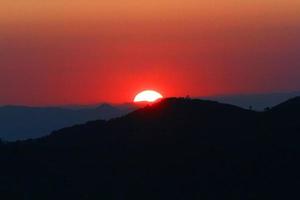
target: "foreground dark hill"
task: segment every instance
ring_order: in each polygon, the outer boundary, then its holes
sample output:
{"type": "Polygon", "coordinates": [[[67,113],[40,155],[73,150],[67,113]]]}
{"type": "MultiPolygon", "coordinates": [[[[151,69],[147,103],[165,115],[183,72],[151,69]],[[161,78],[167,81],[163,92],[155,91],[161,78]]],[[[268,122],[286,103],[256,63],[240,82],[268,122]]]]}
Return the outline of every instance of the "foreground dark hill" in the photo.
{"type": "Polygon", "coordinates": [[[93,120],[102,119],[107,120],[112,118],[121,116],[136,109],[132,107],[126,107],[112,106],[107,104],[103,104],[96,107],[91,108],[85,107],[79,108],[51,107],[36,107],[14,106],[6,106],[0,107],[0,136],[3,140],[14,141],[23,139],[36,138],[44,136],[55,130],[61,129],[61,128],[87,122],[93,120]]]}
{"type": "Polygon", "coordinates": [[[188,199],[285,199],[296,198],[299,178],[300,156],[300,141],[297,134],[298,130],[299,117],[291,122],[289,114],[296,116],[297,109],[292,109],[297,104],[286,102],[289,106],[279,106],[263,113],[246,110],[234,106],[207,101],[178,98],[171,98],[138,110],[123,117],[107,121],[95,121],[57,131],[46,137],[40,139],[2,145],[0,153],[0,194],[8,199],[188,199]]]}
{"type": "Polygon", "coordinates": [[[185,137],[188,137],[188,132],[198,130],[202,132],[201,134],[193,134],[192,137],[199,137],[204,143],[205,139],[210,139],[218,140],[223,143],[227,143],[231,139],[237,140],[236,136],[241,139],[246,137],[242,134],[238,133],[238,129],[249,132],[251,128],[244,130],[244,126],[253,124],[258,122],[255,117],[258,113],[251,111],[242,109],[235,106],[222,104],[211,101],[171,98],[158,103],[138,110],[127,115],[127,116],[111,120],[107,122],[101,121],[90,122],[85,125],[77,126],[60,130],[43,139],[48,142],[52,141],[55,143],[62,143],[64,146],[69,143],[73,143],[84,144],[82,138],[86,138],[87,142],[99,142],[107,137],[113,137],[115,143],[117,141],[125,143],[131,142],[125,140],[132,140],[138,142],[164,142],[176,139],[181,140],[185,137]],[[237,130],[226,134],[221,134],[222,130],[229,129],[237,130]],[[69,140],[71,136],[73,139],[69,140]]]}
{"type": "Polygon", "coordinates": [[[234,95],[216,96],[206,97],[205,99],[215,100],[216,101],[236,105],[240,107],[247,108],[247,109],[251,106],[253,110],[262,111],[266,108],[276,106],[276,105],[289,99],[300,95],[300,91],[296,91],[298,92],[286,92],[258,94],[238,95],[234,95]]]}

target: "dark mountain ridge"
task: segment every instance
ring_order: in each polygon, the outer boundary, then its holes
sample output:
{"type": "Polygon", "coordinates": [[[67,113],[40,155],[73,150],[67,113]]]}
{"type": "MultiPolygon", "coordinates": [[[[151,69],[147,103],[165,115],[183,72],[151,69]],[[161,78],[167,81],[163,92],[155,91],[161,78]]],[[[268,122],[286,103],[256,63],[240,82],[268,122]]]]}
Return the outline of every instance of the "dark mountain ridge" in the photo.
{"type": "MultiPolygon", "coordinates": [[[[299,117],[290,123],[287,111],[280,121],[278,117],[282,111],[281,105],[265,112],[257,112],[240,108],[235,106],[209,101],[180,98],[170,98],[130,113],[125,116],[106,121],[93,121],[85,124],[62,129],[40,139],[5,144],[1,146],[0,157],[0,193],[12,199],[188,199],[269,199],[296,198],[300,163],[300,156],[299,117]]],[[[298,104],[299,99],[295,99],[287,102],[291,113],[296,113],[292,107],[298,104]]]]}
{"type": "Polygon", "coordinates": [[[0,107],[0,137],[4,140],[12,141],[31,138],[36,138],[44,136],[55,130],[61,129],[61,128],[87,122],[92,120],[103,119],[105,120],[121,116],[136,109],[132,107],[118,107],[112,106],[108,104],[103,104],[93,108],[87,108],[73,109],[61,107],[38,107],[16,106],[4,106],[0,107]]]}
{"type": "Polygon", "coordinates": [[[300,96],[300,91],[297,91],[293,92],[282,92],[272,93],[252,94],[229,95],[217,96],[209,96],[204,99],[208,99],[231,104],[248,109],[251,106],[253,110],[262,111],[266,108],[269,107],[273,107],[279,104],[280,103],[285,101],[296,96],[300,96]]]}
{"type": "MultiPolygon", "coordinates": [[[[203,129],[219,129],[228,127],[237,128],[243,124],[251,122],[258,113],[235,106],[225,104],[221,104],[217,102],[204,100],[194,100],[182,98],[169,98],[153,105],[149,105],[141,109],[139,109],[125,116],[107,121],[100,121],[90,122],[86,124],[72,127],[53,132],[50,136],[44,138],[50,139],[57,137],[62,137],[70,131],[79,132],[77,133],[82,135],[78,138],[89,136],[85,133],[91,133],[91,127],[104,128],[107,132],[109,130],[114,134],[118,134],[122,132],[117,138],[126,137],[127,132],[132,136],[132,131],[147,131],[150,133],[141,135],[145,137],[148,135],[152,137],[161,131],[169,131],[173,137],[174,135],[172,131],[177,131],[180,129],[192,130],[198,126],[203,129]],[[218,122],[218,126],[214,126],[216,122],[218,122]],[[86,129],[90,131],[85,131],[86,129]]],[[[97,137],[102,137],[103,133],[94,135],[97,137]]],[[[138,134],[136,137],[140,137],[138,134]]],[[[72,135],[71,133],[67,135],[72,135]]]]}
{"type": "Polygon", "coordinates": [[[273,107],[271,110],[273,112],[279,112],[283,113],[285,112],[289,114],[292,113],[298,113],[300,110],[300,97],[295,97],[293,98],[288,100],[278,105],[273,107]]]}

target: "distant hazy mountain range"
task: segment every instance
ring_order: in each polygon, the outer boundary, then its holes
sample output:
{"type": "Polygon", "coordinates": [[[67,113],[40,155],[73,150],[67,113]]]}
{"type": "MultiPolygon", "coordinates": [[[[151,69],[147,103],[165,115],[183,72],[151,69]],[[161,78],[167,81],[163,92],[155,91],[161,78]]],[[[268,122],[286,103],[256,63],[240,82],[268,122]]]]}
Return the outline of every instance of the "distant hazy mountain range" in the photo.
{"type": "MultiPolygon", "coordinates": [[[[18,140],[41,137],[47,135],[52,131],[77,124],[81,124],[93,120],[100,120],[98,119],[106,120],[124,115],[138,108],[136,105],[129,103],[125,104],[119,105],[102,104],[96,105],[75,105],[59,107],[36,107],[14,106],[4,106],[0,107],[0,138],[4,140],[11,141],[18,140]]],[[[247,109],[251,107],[254,110],[263,110],[267,107],[272,107],[294,96],[300,96],[300,92],[293,92],[289,93],[279,93],[255,95],[237,95],[225,96],[203,97],[202,98],[230,104],[238,106],[247,109]]]]}
{"type": "Polygon", "coordinates": [[[261,111],[269,107],[273,107],[279,104],[280,103],[285,101],[296,96],[300,96],[300,91],[295,91],[297,92],[276,93],[264,94],[259,94],[239,95],[228,95],[224,96],[224,95],[208,97],[201,97],[201,99],[207,99],[230,104],[238,106],[246,109],[250,108],[254,110],[261,111]]]}
{"type": "Polygon", "coordinates": [[[108,104],[104,104],[97,106],[79,106],[57,107],[36,107],[14,106],[4,106],[0,107],[0,137],[1,139],[10,141],[24,139],[41,137],[46,135],[50,133],[51,131],[78,124],[84,123],[88,121],[93,120],[101,119],[105,120],[121,116],[130,112],[136,109],[134,105],[130,104],[126,104],[117,106],[113,106],[108,104]]]}

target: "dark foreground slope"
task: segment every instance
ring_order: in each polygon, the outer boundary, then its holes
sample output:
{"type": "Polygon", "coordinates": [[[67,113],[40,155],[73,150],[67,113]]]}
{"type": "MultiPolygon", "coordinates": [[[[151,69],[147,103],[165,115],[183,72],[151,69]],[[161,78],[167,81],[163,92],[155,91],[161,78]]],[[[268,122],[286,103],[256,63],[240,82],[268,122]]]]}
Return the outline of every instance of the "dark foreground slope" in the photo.
{"type": "Polygon", "coordinates": [[[287,107],[280,105],[271,110],[264,113],[259,113],[228,105],[207,101],[171,98],[136,111],[124,117],[108,121],[96,121],[74,127],[63,129],[41,139],[2,145],[0,153],[0,194],[7,199],[160,199],[285,199],[296,198],[298,186],[300,161],[300,142],[298,137],[300,120],[298,113],[297,103],[288,103],[287,107]]]}
{"type": "Polygon", "coordinates": [[[121,116],[130,112],[137,109],[133,107],[112,106],[107,104],[103,104],[93,108],[86,107],[78,108],[56,107],[36,107],[14,106],[4,106],[0,107],[0,138],[4,140],[11,141],[22,140],[32,138],[38,138],[49,134],[49,132],[60,129],[64,127],[71,126],[77,124],[84,123],[88,121],[101,119],[105,120],[121,116]]]}

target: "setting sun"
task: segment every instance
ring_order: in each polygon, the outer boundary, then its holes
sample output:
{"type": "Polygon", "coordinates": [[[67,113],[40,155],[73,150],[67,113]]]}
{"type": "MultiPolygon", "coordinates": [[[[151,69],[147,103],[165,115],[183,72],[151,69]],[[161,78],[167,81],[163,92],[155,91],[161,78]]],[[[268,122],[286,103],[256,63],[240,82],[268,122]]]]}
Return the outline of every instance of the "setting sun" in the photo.
{"type": "Polygon", "coordinates": [[[134,102],[154,102],[158,100],[159,99],[163,98],[163,96],[159,93],[153,90],[145,90],[141,92],[136,95],[134,99],[134,102]]]}

